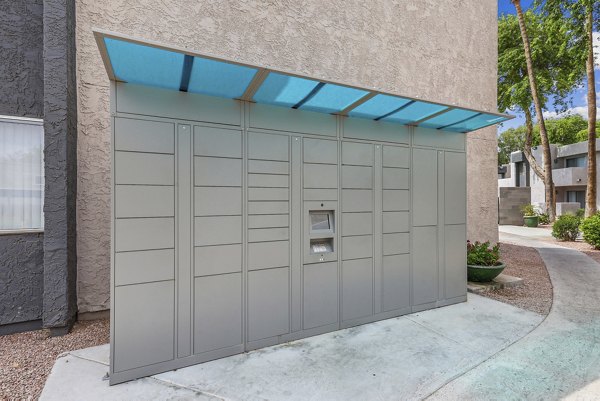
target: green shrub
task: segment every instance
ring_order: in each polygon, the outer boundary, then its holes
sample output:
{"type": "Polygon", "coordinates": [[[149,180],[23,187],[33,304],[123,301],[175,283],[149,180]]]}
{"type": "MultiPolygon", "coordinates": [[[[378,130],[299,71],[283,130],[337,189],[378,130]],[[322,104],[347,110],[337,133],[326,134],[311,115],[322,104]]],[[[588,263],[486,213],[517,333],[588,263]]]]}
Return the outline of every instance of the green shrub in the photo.
{"type": "Polygon", "coordinates": [[[536,216],[537,214],[534,205],[529,204],[521,207],[521,210],[523,214],[523,216],[536,216]]]}
{"type": "Polygon", "coordinates": [[[471,265],[488,266],[493,266],[498,264],[499,258],[499,245],[494,245],[496,246],[490,248],[490,244],[489,241],[484,243],[477,242],[473,243],[467,240],[467,264],[471,265]]]}
{"type": "Polygon", "coordinates": [[[553,226],[552,235],[556,238],[560,240],[567,241],[575,241],[578,236],[580,231],[579,227],[581,222],[581,219],[571,214],[565,214],[557,218],[553,226]]]}
{"type": "Polygon", "coordinates": [[[576,213],[576,216],[581,219],[583,219],[585,215],[585,210],[584,208],[580,208],[576,213]]]}
{"type": "Polygon", "coordinates": [[[600,249],[600,214],[596,214],[583,220],[581,224],[580,228],[583,234],[583,239],[592,246],[596,249],[600,249]]]}
{"type": "Polygon", "coordinates": [[[547,225],[550,223],[549,216],[547,213],[540,213],[539,216],[539,224],[546,225],[547,225]]]}

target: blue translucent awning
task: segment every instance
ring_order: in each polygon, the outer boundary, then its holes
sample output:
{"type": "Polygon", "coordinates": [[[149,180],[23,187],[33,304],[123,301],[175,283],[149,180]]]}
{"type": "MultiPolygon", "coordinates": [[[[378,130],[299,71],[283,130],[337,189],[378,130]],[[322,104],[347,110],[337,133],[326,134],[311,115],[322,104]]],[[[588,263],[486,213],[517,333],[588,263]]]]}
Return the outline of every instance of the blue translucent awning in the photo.
{"type": "Polygon", "coordinates": [[[418,126],[446,131],[466,133],[514,118],[509,115],[469,109],[409,98],[306,77],[302,77],[261,67],[243,64],[148,43],[107,32],[94,32],[110,79],[118,81],[220,97],[243,100],[277,106],[408,125],[418,126]]]}

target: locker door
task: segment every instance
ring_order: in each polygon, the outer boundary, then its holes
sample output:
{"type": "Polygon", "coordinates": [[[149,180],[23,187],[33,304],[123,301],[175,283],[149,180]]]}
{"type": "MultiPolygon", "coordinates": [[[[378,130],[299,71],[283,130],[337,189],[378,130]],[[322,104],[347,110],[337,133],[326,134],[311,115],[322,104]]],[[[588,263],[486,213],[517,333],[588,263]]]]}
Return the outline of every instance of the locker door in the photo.
{"type": "Polygon", "coordinates": [[[410,149],[406,147],[384,145],[382,155],[382,190],[383,194],[382,217],[382,281],[382,311],[387,312],[410,307],[410,210],[410,149]]]}
{"type": "Polygon", "coordinates": [[[290,213],[290,139],[288,135],[268,134],[249,131],[247,139],[248,166],[247,170],[248,190],[247,188],[248,210],[247,241],[248,246],[247,301],[247,349],[278,343],[279,336],[290,333],[290,231],[289,227],[290,213]]]}
{"type": "Polygon", "coordinates": [[[444,173],[444,189],[445,193],[444,200],[444,258],[445,284],[444,288],[445,298],[449,299],[466,295],[466,253],[465,249],[466,237],[466,154],[457,152],[445,152],[444,159],[445,164],[444,173]]]}
{"type": "Polygon", "coordinates": [[[413,248],[412,257],[413,267],[412,282],[413,294],[412,305],[416,306],[431,303],[438,300],[438,188],[438,155],[436,150],[414,148],[412,156],[412,165],[413,225],[412,240],[413,248]]]}
{"type": "MultiPolygon", "coordinates": [[[[243,346],[242,315],[242,186],[242,131],[199,126],[194,126],[193,141],[193,218],[193,273],[193,355],[205,355],[217,350],[236,349],[241,350],[243,346]]],[[[181,290],[179,294],[182,308],[186,305],[181,290]]],[[[184,184],[182,176],[179,184],[184,184]]]]}
{"type": "Polygon", "coordinates": [[[342,324],[373,315],[374,311],[374,239],[373,235],[374,203],[374,145],[366,143],[344,142],[342,144],[342,197],[341,201],[342,233],[341,249],[342,267],[342,295],[341,316],[342,324]]]}
{"type": "Polygon", "coordinates": [[[112,373],[124,375],[130,370],[143,366],[159,364],[173,359],[175,338],[174,324],[176,316],[175,293],[175,124],[115,117],[114,130],[114,204],[113,263],[114,274],[113,305],[113,346],[111,352],[112,373]]]}
{"type": "Polygon", "coordinates": [[[338,326],[339,297],[338,250],[339,244],[336,239],[339,228],[339,209],[337,205],[338,179],[339,175],[338,166],[338,142],[334,140],[326,140],[303,138],[302,164],[302,191],[304,195],[303,218],[303,236],[302,253],[303,257],[302,278],[302,327],[305,330],[330,328],[338,326]],[[309,214],[311,210],[316,211],[326,211],[322,215],[326,216],[330,232],[330,237],[331,252],[324,253],[321,261],[321,256],[310,254],[312,221],[309,214]]]}

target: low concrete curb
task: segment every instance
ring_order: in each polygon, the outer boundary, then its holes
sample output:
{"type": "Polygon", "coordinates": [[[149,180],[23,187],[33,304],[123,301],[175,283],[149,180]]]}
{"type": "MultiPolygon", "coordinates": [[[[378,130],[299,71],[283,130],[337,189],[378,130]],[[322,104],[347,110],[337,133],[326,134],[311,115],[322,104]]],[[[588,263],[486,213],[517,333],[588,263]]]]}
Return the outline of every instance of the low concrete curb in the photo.
{"type": "Polygon", "coordinates": [[[474,282],[467,282],[467,290],[472,293],[482,293],[493,290],[497,290],[505,288],[511,288],[518,287],[523,285],[523,280],[524,279],[504,274],[500,274],[491,282],[484,283],[474,282]]]}

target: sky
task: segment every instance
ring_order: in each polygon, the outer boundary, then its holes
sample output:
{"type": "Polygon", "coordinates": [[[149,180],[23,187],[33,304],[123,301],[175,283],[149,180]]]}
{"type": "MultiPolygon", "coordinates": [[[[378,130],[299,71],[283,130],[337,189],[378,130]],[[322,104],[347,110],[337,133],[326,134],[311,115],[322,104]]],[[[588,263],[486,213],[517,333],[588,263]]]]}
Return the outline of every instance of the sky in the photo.
{"type": "MultiPolygon", "coordinates": [[[[570,114],[580,114],[587,120],[587,84],[584,79],[584,85],[574,90],[572,94],[572,107],[565,113],[570,114]]],[[[594,32],[596,66],[595,70],[596,76],[596,91],[599,95],[597,100],[600,105],[600,32],[594,32]]],[[[514,113],[508,113],[516,116],[516,118],[504,123],[499,126],[499,133],[507,129],[516,127],[524,124],[524,118],[522,114],[514,113]]],[[[516,14],[515,9],[510,0],[498,0],[498,18],[503,14],[516,14]]],[[[563,115],[551,109],[543,113],[545,118],[555,118],[563,115]]],[[[532,6],[533,0],[521,0],[521,7],[525,10],[532,6]]],[[[597,114],[600,115],[600,107],[597,114]]]]}

